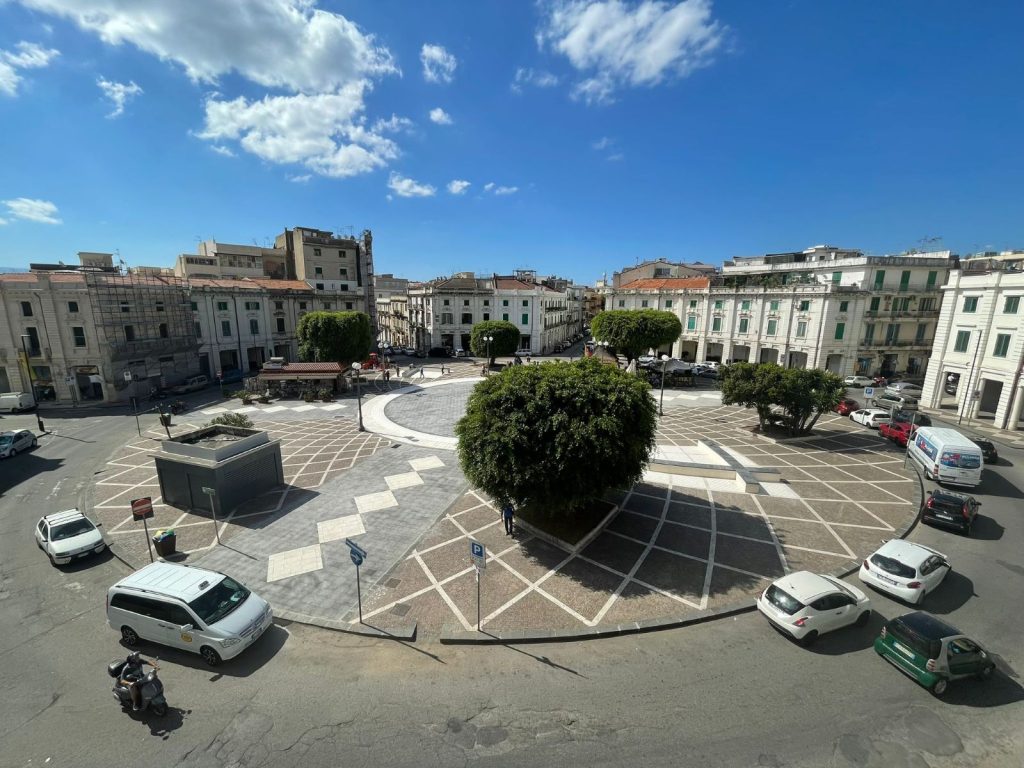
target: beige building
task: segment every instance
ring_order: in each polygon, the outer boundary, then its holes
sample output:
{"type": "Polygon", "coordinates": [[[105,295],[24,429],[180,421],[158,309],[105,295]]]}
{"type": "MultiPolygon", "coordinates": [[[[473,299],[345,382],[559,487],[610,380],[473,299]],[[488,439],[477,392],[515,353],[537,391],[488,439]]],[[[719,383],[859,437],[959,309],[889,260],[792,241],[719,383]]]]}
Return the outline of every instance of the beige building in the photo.
{"type": "Polygon", "coordinates": [[[617,289],[632,282],[643,279],[672,278],[701,277],[713,277],[717,272],[716,267],[698,262],[690,264],[679,262],[671,262],[664,258],[649,260],[613,273],[611,287],[617,289]]]}
{"type": "Polygon", "coordinates": [[[402,347],[411,346],[409,316],[409,296],[402,294],[377,296],[377,312],[379,329],[378,344],[402,347]]]}

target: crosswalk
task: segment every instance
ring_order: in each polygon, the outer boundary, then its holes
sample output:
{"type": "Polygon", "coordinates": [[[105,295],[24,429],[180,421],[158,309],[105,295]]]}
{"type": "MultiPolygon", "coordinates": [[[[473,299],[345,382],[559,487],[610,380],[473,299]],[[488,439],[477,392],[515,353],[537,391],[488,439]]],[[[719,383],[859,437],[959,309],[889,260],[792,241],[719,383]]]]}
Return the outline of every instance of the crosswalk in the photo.
{"type": "Polygon", "coordinates": [[[243,406],[235,408],[217,407],[201,410],[202,415],[214,416],[226,413],[249,414],[255,413],[268,414],[274,414],[289,411],[299,413],[305,413],[317,411],[328,412],[349,408],[351,404],[345,403],[329,402],[331,403],[304,403],[293,405],[278,404],[266,406],[243,406]]]}

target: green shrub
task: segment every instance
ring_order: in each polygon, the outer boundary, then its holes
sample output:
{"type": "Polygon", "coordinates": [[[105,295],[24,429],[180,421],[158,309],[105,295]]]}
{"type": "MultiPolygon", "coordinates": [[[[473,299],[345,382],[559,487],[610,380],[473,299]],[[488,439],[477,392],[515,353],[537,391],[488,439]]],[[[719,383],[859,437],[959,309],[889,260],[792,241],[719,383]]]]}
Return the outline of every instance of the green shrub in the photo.
{"type": "Polygon", "coordinates": [[[244,414],[230,413],[225,413],[214,418],[205,426],[221,425],[240,428],[251,429],[254,427],[253,421],[244,414]]]}

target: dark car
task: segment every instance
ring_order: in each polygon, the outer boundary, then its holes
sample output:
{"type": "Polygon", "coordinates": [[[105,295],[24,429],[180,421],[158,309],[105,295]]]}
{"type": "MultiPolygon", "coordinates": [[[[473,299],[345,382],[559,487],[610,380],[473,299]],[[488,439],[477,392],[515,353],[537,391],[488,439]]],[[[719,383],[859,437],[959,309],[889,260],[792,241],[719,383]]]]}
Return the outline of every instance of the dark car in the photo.
{"type": "Polygon", "coordinates": [[[925,427],[932,426],[933,423],[930,417],[926,414],[915,411],[914,412],[903,410],[896,412],[892,420],[894,422],[904,422],[911,423],[916,427],[925,427]]]}
{"type": "Polygon", "coordinates": [[[429,349],[428,353],[428,357],[441,357],[445,358],[451,356],[447,348],[441,347],[434,347],[429,349]]]}
{"type": "Polygon", "coordinates": [[[956,529],[965,535],[969,535],[978,510],[981,505],[974,497],[945,490],[930,491],[920,510],[921,521],[937,525],[956,529]]]}
{"type": "Polygon", "coordinates": [[[999,459],[997,450],[994,444],[988,440],[980,438],[970,437],[971,441],[975,443],[982,451],[984,463],[989,464],[997,464],[999,459]]]}
{"type": "Polygon", "coordinates": [[[854,399],[846,398],[841,400],[835,408],[835,412],[843,416],[847,416],[854,411],[860,409],[860,403],[854,399]]]}

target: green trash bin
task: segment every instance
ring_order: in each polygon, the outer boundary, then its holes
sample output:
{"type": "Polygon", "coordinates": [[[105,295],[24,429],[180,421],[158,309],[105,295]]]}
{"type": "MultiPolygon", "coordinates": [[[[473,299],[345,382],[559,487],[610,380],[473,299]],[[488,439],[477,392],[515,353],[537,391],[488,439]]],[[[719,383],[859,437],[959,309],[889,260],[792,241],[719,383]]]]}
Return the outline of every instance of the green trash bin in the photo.
{"type": "Polygon", "coordinates": [[[167,557],[176,553],[176,533],[172,530],[159,531],[153,536],[152,540],[157,554],[161,557],[167,557]]]}

